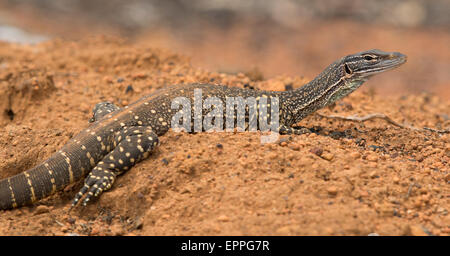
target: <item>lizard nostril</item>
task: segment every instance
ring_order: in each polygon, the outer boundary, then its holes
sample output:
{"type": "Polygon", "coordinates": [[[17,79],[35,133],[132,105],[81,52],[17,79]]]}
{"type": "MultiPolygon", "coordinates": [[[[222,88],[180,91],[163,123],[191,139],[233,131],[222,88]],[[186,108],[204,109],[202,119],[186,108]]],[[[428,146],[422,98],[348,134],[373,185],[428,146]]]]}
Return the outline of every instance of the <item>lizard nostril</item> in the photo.
{"type": "Polygon", "coordinates": [[[390,59],[398,58],[402,58],[406,59],[406,55],[402,54],[398,52],[392,52],[394,53],[390,53],[389,56],[390,59]]]}

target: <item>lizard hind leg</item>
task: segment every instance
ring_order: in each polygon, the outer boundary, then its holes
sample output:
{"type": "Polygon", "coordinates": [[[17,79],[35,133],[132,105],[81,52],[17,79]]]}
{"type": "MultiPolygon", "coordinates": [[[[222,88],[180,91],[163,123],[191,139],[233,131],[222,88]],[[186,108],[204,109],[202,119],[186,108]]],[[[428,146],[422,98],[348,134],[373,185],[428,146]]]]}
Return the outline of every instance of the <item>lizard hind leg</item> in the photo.
{"type": "Polygon", "coordinates": [[[88,121],[91,123],[99,120],[106,115],[111,113],[120,109],[121,108],[117,106],[110,102],[99,102],[101,103],[97,103],[93,109],[93,117],[88,121]]]}
{"type": "Polygon", "coordinates": [[[125,127],[120,131],[116,133],[114,142],[115,148],[102,159],[86,177],[84,186],[81,189],[76,195],[72,203],[73,208],[80,200],[85,195],[82,205],[86,205],[91,198],[99,196],[102,192],[111,188],[116,178],[116,176],[128,170],[138,162],[148,157],[150,152],[159,144],[158,136],[152,131],[151,127],[141,126],[134,127],[125,127]]]}

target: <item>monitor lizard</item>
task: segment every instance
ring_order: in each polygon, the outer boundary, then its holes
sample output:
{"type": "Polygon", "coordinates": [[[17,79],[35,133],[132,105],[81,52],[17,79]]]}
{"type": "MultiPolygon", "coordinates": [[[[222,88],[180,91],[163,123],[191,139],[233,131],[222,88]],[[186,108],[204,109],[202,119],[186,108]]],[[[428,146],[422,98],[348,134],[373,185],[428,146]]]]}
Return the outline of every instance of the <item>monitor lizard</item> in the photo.
{"type": "MultiPolygon", "coordinates": [[[[265,91],[209,84],[193,84],[169,86],[144,97],[124,108],[120,108],[109,102],[98,103],[94,108],[90,126],[71,139],[58,151],[49,158],[35,167],[13,176],[0,180],[0,209],[11,209],[35,202],[52,194],[70,184],[85,177],[84,185],[74,198],[71,208],[79,203],[83,196],[82,205],[86,205],[91,198],[98,196],[104,191],[110,189],[118,175],[128,170],[137,163],[148,157],[159,143],[159,138],[169,130],[175,110],[171,108],[172,101],[179,96],[193,100],[195,89],[202,89],[203,97],[216,97],[225,102],[225,97],[254,97],[259,101],[264,97],[279,97],[279,134],[301,134],[303,131],[291,126],[317,110],[333,103],[354,91],[373,75],[397,67],[406,62],[406,56],[397,52],[385,52],[378,50],[370,50],[346,56],[339,59],[330,65],[314,79],[298,89],[289,91],[265,91]]],[[[207,111],[201,110],[201,120],[207,115],[207,111]]],[[[195,105],[192,105],[191,113],[196,113],[195,105]]],[[[266,107],[271,108],[268,101],[266,107]]]]}

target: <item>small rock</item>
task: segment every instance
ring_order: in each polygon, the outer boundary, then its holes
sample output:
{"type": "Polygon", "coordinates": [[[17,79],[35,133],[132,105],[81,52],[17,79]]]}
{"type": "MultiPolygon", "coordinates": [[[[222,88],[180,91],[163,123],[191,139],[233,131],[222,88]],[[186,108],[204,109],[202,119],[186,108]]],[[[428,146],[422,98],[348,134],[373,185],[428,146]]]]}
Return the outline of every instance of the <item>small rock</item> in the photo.
{"type": "Polygon", "coordinates": [[[144,198],[144,194],[143,194],[140,192],[137,193],[137,198],[139,199],[143,199],[144,198]]]}
{"type": "Polygon", "coordinates": [[[44,205],[40,205],[38,206],[37,206],[35,211],[34,214],[35,215],[43,214],[44,213],[48,213],[49,211],[49,207],[44,205]]]}
{"type": "Polygon", "coordinates": [[[133,92],[134,90],[132,85],[130,85],[132,84],[128,85],[125,91],[125,93],[133,92]]]}
{"type": "Polygon", "coordinates": [[[217,220],[222,222],[226,222],[230,221],[229,217],[225,215],[220,215],[217,219],[217,220]]]}
{"type": "Polygon", "coordinates": [[[138,218],[134,224],[134,228],[137,229],[142,229],[143,225],[144,225],[143,220],[143,218],[138,218]]]}
{"type": "Polygon", "coordinates": [[[368,165],[368,167],[373,168],[377,168],[377,166],[378,166],[376,162],[369,162],[368,165]]]}
{"type": "Polygon", "coordinates": [[[72,225],[75,224],[76,221],[77,220],[71,217],[68,217],[67,220],[68,223],[72,225]]]}
{"type": "Polygon", "coordinates": [[[335,186],[331,186],[327,188],[327,193],[332,196],[333,196],[337,195],[338,191],[337,187],[335,186]]]}
{"type": "Polygon", "coordinates": [[[352,152],[351,154],[350,152],[350,157],[354,159],[359,159],[361,156],[362,155],[358,152],[352,152]]]}
{"type": "Polygon", "coordinates": [[[330,153],[324,153],[321,155],[321,159],[322,158],[326,160],[331,161],[334,157],[334,155],[330,153]]]}
{"type": "Polygon", "coordinates": [[[315,147],[311,149],[310,148],[310,152],[320,157],[322,155],[323,151],[323,149],[321,148],[315,147]]]}
{"type": "Polygon", "coordinates": [[[417,199],[414,201],[414,207],[419,208],[423,207],[422,206],[422,204],[421,200],[417,199]]]}
{"type": "Polygon", "coordinates": [[[112,81],[113,81],[110,77],[107,76],[103,77],[104,82],[108,83],[112,83],[112,81]]]}
{"type": "Polygon", "coordinates": [[[394,208],[389,204],[383,204],[378,207],[378,210],[381,216],[386,217],[392,217],[394,214],[394,208]]]}
{"type": "Polygon", "coordinates": [[[378,160],[378,159],[377,155],[373,155],[371,154],[369,155],[365,158],[369,161],[373,162],[377,162],[378,160]]]}
{"type": "Polygon", "coordinates": [[[369,193],[365,190],[360,190],[359,192],[359,196],[362,197],[369,197],[369,193]]]}
{"type": "Polygon", "coordinates": [[[372,171],[369,175],[370,178],[378,178],[379,177],[376,171],[372,171]]]}
{"type": "Polygon", "coordinates": [[[422,162],[424,160],[424,156],[422,155],[418,155],[417,157],[416,155],[416,159],[418,162],[422,162]]]}
{"type": "Polygon", "coordinates": [[[293,150],[298,151],[300,150],[300,146],[297,144],[291,143],[289,146],[289,148],[293,150]]]}
{"type": "Polygon", "coordinates": [[[132,74],[133,79],[144,79],[148,76],[146,74],[142,73],[134,73],[136,74],[132,74]]]}

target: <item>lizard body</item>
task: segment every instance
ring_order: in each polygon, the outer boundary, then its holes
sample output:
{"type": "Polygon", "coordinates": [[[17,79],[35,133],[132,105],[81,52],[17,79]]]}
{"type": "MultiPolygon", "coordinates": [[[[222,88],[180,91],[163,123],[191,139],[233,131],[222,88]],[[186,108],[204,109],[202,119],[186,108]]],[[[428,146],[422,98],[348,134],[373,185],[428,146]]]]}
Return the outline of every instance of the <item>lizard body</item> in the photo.
{"type": "MultiPolygon", "coordinates": [[[[171,128],[173,115],[178,111],[172,108],[172,103],[181,96],[192,101],[195,97],[195,90],[201,89],[203,100],[214,97],[224,103],[230,97],[255,98],[259,105],[262,98],[276,97],[279,101],[279,123],[278,132],[286,134],[299,134],[303,132],[291,126],[310,114],[346,96],[355,90],[372,75],[398,66],[406,62],[406,56],[396,52],[383,52],[376,49],[346,56],[334,62],[313,80],[297,90],[280,92],[257,90],[206,84],[194,84],[171,86],[146,96],[124,108],[120,108],[108,102],[96,104],[90,126],[82,131],[48,159],[37,166],[11,177],[0,180],[0,209],[10,209],[32,203],[48,196],[70,184],[86,176],[84,185],[76,196],[71,206],[75,206],[84,196],[83,206],[93,197],[110,188],[118,175],[128,170],[137,163],[146,158],[159,143],[158,137],[163,135],[171,128]]],[[[202,120],[209,114],[203,109],[198,112],[194,104],[188,109],[190,118],[199,113],[202,120]]],[[[251,121],[247,111],[244,116],[246,125],[251,121]]],[[[271,109],[270,101],[265,102],[267,109],[271,109]]],[[[233,113],[234,125],[239,121],[233,113]]],[[[271,112],[267,111],[267,119],[271,119],[271,112]]],[[[192,129],[195,123],[190,123],[192,129]]],[[[223,113],[224,119],[227,113],[223,113]]]]}

